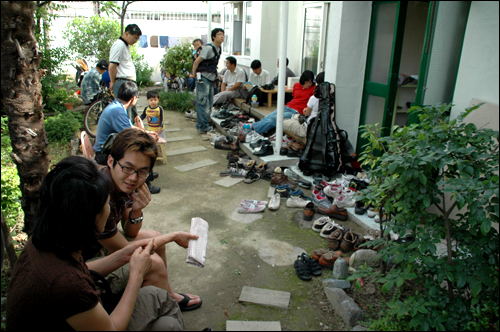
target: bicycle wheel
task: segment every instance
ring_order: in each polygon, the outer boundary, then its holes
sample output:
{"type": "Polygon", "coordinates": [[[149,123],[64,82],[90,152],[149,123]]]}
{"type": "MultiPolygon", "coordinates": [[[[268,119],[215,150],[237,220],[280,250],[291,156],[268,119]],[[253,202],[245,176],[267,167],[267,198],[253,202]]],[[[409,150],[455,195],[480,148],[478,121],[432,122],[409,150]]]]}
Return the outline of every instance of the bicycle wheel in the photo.
{"type": "Polygon", "coordinates": [[[85,114],[84,119],[84,126],[86,131],[91,138],[96,138],[97,126],[98,122],[101,115],[104,109],[107,105],[105,105],[105,100],[101,99],[91,104],[85,114]]]}

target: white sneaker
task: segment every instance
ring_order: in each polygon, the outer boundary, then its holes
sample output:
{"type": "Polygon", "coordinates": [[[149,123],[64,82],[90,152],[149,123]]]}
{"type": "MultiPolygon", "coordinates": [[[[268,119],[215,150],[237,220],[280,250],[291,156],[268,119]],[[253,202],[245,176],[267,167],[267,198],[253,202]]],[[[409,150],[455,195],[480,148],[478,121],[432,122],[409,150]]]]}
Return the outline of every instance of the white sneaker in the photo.
{"type": "Polygon", "coordinates": [[[292,208],[304,208],[310,201],[311,200],[307,200],[300,197],[289,197],[286,202],[286,206],[292,208]]]}
{"type": "Polygon", "coordinates": [[[369,208],[369,210],[367,212],[368,217],[373,218],[377,215],[378,215],[378,210],[372,209],[374,208],[369,208]]]}
{"type": "Polygon", "coordinates": [[[334,201],[333,204],[340,208],[349,207],[354,207],[355,205],[355,201],[352,199],[350,199],[343,195],[342,195],[334,199],[334,201]]]}
{"type": "Polygon", "coordinates": [[[313,231],[317,232],[321,232],[321,230],[327,225],[325,224],[331,223],[331,219],[327,216],[323,217],[321,217],[318,219],[314,221],[312,228],[313,231]]]}
{"type": "Polygon", "coordinates": [[[262,212],[267,207],[264,205],[260,205],[248,204],[241,203],[238,207],[238,212],[241,213],[253,213],[262,212]]]}
{"type": "Polygon", "coordinates": [[[348,188],[351,180],[357,177],[353,175],[342,175],[342,185],[346,188],[348,188]]]}
{"type": "Polygon", "coordinates": [[[342,195],[343,191],[343,187],[339,185],[327,185],[323,190],[324,194],[334,199],[342,195]]]}
{"type": "Polygon", "coordinates": [[[268,203],[267,201],[263,201],[253,200],[243,199],[241,203],[247,204],[260,205],[267,205],[268,203]]]}
{"type": "Polygon", "coordinates": [[[280,206],[281,198],[280,194],[278,193],[274,195],[273,196],[270,201],[268,207],[269,210],[278,210],[280,206]]]}

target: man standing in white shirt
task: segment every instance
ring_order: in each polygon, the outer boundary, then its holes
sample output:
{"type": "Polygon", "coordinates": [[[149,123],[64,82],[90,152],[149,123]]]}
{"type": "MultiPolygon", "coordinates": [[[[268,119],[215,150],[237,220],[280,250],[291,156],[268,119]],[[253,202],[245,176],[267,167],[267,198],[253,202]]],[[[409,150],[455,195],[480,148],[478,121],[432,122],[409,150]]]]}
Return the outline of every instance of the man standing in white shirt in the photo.
{"type": "Polygon", "coordinates": [[[245,71],[237,66],[237,59],[231,56],[226,58],[226,66],[228,70],[225,72],[223,82],[221,88],[221,92],[215,95],[213,99],[213,105],[223,104],[225,102],[229,99],[233,99],[241,96],[239,89],[242,83],[246,81],[246,75],[245,71]]]}
{"type": "MultiPolygon", "coordinates": [[[[138,26],[135,24],[129,24],[126,28],[124,33],[112,46],[110,52],[109,66],[110,84],[110,90],[111,88],[116,99],[120,86],[127,81],[131,81],[136,83],[136,70],[131,57],[130,46],[138,42],[142,33],[138,26]]],[[[137,115],[136,105],[126,110],[132,123],[137,115]]]]}
{"type": "Polygon", "coordinates": [[[266,84],[270,84],[271,82],[270,74],[267,70],[263,69],[260,60],[253,60],[250,67],[251,67],[252,71],[250,74],[249,78],[250,82],[253,86],[257,85],[261,86],[266,84]]]}

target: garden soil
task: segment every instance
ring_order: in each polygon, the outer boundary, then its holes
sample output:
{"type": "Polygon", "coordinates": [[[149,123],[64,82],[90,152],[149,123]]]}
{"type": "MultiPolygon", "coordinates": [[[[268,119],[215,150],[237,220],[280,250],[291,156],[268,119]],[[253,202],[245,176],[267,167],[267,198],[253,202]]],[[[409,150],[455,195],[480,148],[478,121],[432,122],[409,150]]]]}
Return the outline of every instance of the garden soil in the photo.
{"type": "MultiPolygon", "coordinates": [[[[256,321],[280,321],[282,330],[351,330],[333,310],[323,291],[322,280],[332,277],[332,270],[323,270],[321,277],[313,277],[313,281],[303,281],[297,277],[293,264],[297,255],[304,251],[311,255],[314,250],[327,247],[327,241],[310,229],[312,222],[302,222],[302,209],[287,208],[283,198],[278,211],[267,210],[253,218],[242,219],[237,208],[242,199],[266,200],[270,182],[263,180],[248,184],[242,182],[227,188],[213,183],[221,179],[219,173],[227,168],[226,151],[214,149],[209,140],[203,141],[195,126],[195,122],[186,120],[183,113],[179,113],[174,110],[166,110],[164,119],[170,123],[165,128],[181,128],[180,132],[166,132],[166,138],[189,135],[192,139],[167,143],[166,151],[201,146],[208,150],[167,157],[168,164],[154,166],[160,176],[152,184],[161,187],[161,193],[152,196],[152,201],[144,211],[144,229],[152,229],[164,233],[190,230],[191,218],[200,217],[210,224],[205,268],[201,268],[186,264],[186,250],[175,243],[167,244],[168,275],[174,292],[196,294],[202,298],[203,304],[199,309],[183,313],[187,330],[200,330],[208,326],[214,330],[225,330],[227,320],[256,321]],[[238,301],[244,286],[291,292],[288,310],[238,301]],[[184,172],[180,172],[173,167],[194,163],[205,159],[216,160],[217,164],[184,172]]],[[[356,232],[363,234],[362,229],[352,221],[341,222],[356,232]]],[[[138,101],[138,109],[141,113],[147,103],[144,91],[138,101]]],[[[380,309],[378,305],[363,303],[364,306],[380,309]]],[[[371,302],[364,296],[365,302],[371,302]]],[[[305,190],[307,196],[311,191],[305,190]]]]}

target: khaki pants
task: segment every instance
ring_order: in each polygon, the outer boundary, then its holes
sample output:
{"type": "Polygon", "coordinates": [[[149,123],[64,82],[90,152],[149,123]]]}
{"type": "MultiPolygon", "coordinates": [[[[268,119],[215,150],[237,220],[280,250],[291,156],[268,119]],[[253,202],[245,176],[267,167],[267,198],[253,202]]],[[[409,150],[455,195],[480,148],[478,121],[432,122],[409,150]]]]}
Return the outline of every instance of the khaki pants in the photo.
{"type": "Polygon", "coordinates": [[[304,124],[300,124],[298,120],[299,114],[295,114],[289,119],[284,119],[283,124],[283,130],[287,131],[297,136],[302,137],[306,137],[307,135],[307,126],[304,122],[304,124]]]}

